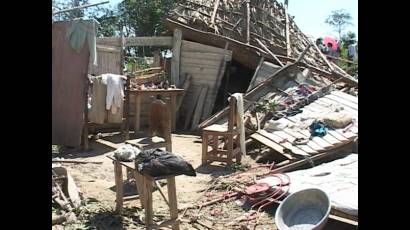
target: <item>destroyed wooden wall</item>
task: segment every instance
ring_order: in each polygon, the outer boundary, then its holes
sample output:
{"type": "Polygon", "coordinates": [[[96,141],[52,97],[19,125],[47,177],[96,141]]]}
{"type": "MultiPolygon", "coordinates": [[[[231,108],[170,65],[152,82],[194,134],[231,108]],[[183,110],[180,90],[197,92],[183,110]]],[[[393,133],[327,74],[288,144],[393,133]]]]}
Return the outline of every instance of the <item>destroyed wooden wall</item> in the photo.
{"type": "Polygon", "coordinates": [[[120,74],[121,72],[121,51],[120,47],[110,46],[97,45],[97,58],[98,66],[95,66],[90,63],[89,68],[89,74],[99,75],[102,74],[107,73],[120,74]]]}
{"type": "Polygon", "coordinates": [[[192,75],[190,87],[186,93],[180,111],[181,120],[192,119],[193,115],[188,118],[189,110],[195,108],[197,101],[196,93],[200,91],[203,86],[208,86],[208,91],[205,100],[204,106],[201,117],[203,119],[208,118],[212,110],[218,91],[218,85],[222,78],[218,79],[219,68],[221,67],[221,73],[223,74],[225,70],[221,64],[224,60],[229,62],[232,58],[232,51],[222,49],[197,43],[187,41],[183,40],[181,47],[181,54],[180,75],[184,76],[187,74],[192,75]]]}

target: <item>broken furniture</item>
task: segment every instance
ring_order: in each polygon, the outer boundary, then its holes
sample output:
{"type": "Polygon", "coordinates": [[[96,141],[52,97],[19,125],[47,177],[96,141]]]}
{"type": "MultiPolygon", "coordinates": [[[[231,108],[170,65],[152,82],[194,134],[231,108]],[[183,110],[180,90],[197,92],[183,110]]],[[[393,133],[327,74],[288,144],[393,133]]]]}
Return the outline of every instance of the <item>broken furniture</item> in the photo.
{"type": "MultiPolygon", "coordinates": [[[[176,122],[177,95],[183,92],[185,90],[181,89],[174,88],[162,89],[152,89],[134,90],[127,87],[128,92],[130,97],[131,95],[135,96],[135,109],[134,126],[135,131],[139,131],[140,129],[140,124],[141,102],[141,98],[143,97],[156,96],[160,96],[161,98],[170,97],[170,101],[171,119],[172,123],[171,123],[173,132],[175,130],[176,122]]],[[[126,117],[127,121],[125,122],[129,122],[129,111],[126,117]]],[[[129,131],[127,129],[126,131],[126,137],[130,136],[129,135],[129,131]]]]}
{"type": "Polygon", "coordinates": [[[202,164],[214,161],[225,162],[229,165],[231,165],[233,161],[232,161],[234,156],[237,162],[241,161],[240,139],[240,133],[237,127],[236,122],[236,98],[231,96],[229,103],[229,112],[228,125],[222,125],[216,124],[206,127],[202,131],[202,164]],[[221,142],[224,143],[220,148],[219,141],[220,137],[222,139],[221,142]],[[208,146],[210,146],[212,150],[208,151],[208,146]],[[208,140],[211,136],[211,141],[208,140]],[[225,151],[225,147],[227,148],[225,151]]]}
{"type": "Polygon", "coordinates": [[[179,230],[178,213],[176,191],[175,180],[175,176],[159,177],[154,178],[144,175],[143,175],[138,172],[136,162],[122,162],[117,160],[111,156],[106,156],[110,159],[113,160],[115,173],[116,197],[116,206],[115,210],[119,213],[122,211],[123,205],[124,200],[138,199],[135,197],[131,198],[123,196],[123,172],[122,167],[126,168],[134,174],[135,179],[137,187],[139,197],[141,204],[145,211],[145,222],[147,229],[156,228],[167,226],[172,226],[172,229],[179,230]],[[153,225],[153,202],[152,197],[153,187],[157,188],[168,205],[170,209],[170,215],[171,219],[162,223],[158,226],[153,225]],[[168,200],[166,200],[165,196],[161,190],[160,186],[158,186],[156,181],[162,179],[167,179],[168,200]]]}

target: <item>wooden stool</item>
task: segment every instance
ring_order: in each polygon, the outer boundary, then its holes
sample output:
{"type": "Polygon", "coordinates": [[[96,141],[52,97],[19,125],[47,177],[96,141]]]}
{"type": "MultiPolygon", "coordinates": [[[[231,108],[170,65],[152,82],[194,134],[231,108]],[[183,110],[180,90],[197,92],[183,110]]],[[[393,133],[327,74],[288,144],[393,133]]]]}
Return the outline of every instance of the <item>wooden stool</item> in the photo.
{"type": "Polygon", "coordinates": [[[124,199],[131,200],[123,197],[123,172],[122,167],[125,167],[135,174],[134,175],[141,204],[145,211],[145,224],[147,229],[152,229],[169,226],[172,226],[172,229],[179,230],[178,210],[177,205],[176,189],[175,180],[175,176],[164,177],[160,177],[154,178],[140,174],[136,169],[136,162],[125,162],[117,161],[113,156],[106,156],[112,160],[113,160],[114,166],[115,177],[116,193],[116,205],[115,212],[121,213],[123,206],[124,199]],[[170,220],[165,221],[161,224],[157,225],[153,223],[153,206],[152,193],[154,186],[158,189],[161,195],[170,208],[170,220]],[[161,179],[167,179],[168,200],[167,200],[156,180],[161,179]]]}
{"type": "Polygon", "coordinates": [[[240,137],[240,133],[235,126],[236,122],[236,101],[235,97],[230,97],[229,108],[228,126],[215,124],[204,128],[202,131],[202,164],[214,161],[225,162],[229,165],[231,165],[235,156],[237,163],[241,162],[240,137]],[[208,146],[211,146],[211,150],[208,152],[208,146]],[[211,136],[211,142],[209,139],[211,136]],[[221,140],[221,146],[219,145],[221,140]]]}

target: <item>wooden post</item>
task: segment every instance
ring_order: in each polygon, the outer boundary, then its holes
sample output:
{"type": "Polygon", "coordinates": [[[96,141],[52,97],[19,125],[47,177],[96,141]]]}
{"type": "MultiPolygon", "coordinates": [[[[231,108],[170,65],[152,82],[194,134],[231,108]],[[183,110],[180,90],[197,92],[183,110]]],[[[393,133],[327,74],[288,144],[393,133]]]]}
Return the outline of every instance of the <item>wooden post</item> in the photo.
{"type": "Polygon", "coordinates": [[[117,213],[121,213],[123,206],[123,176],[121,163],[119,161],[115,160],[114,163],[115,180],[116,190],[116,206],[115,210],[117,213]]]}
{"type": "Polygon", "coordinates": [[[192,117],[191,131],[193,131],[197,129],[197,125],[199,124],[200,120],[203,110],[205,102],[209,87],[207,85],[202,87],[198,101],[195,107],[195,110],[193,118],[192,117]]]}
{"type": "Polygon", "coordinates": [[[288,6],[288,0],[285,0],[285,12],[286,28],[286,38],[287,52],[287,56],[290,57],[291,55],[291,49],[290,38],[289,23],[288,6]]]}
{"type": "Polygon", "coordinates": [[[173,43],[172,53],[171,68],[171,85],[174,85],[179,86],[180,63],[180,52],[182,41],[182,32],[180,29],[176,29],[174,30],[173,43]]]}
{"type": "Polygon", "coordinates": [[[227,103],[228,93],[228,88],[230,77],[230,62],[225,66],[227,66],[226,71],[227,71],[226,76],[225,86],[224,93],[223,102],[223,106],[225,107],[227,103]]]}
{"type": "Polygon", "coordinates": [[[87,151],[88,149],[88,96],[89,80],[87,74],[86,75],[85,82],[86,80],[85,87],[85,99],[84,114],[83,131],[82,135],[83,143],[83,150],[87,151]]]}
{"type": "Polygon", "coordinates": [[[246,0],[246,44],[249,44],[250,42],[250,0],[246,0]]]}
{"type": "Polygon", "coordinates": [[[135,102],[134,123],[134,129],[135,133],[140,130],[140,115],[141,111],[140,107],[141,103],[141,95],[137,94],[133,94],[135,95],[135,102]]]}
{"type": "Polygon", "coordinates": [[[125,140],[129,140],[129,126],[130,102],[130,84],[131,86],[130,80],[130,76],[127,76],[125,92],[125,99],[124,103],[125,107],[124,108],[125,126],[125,137],[124,135],[125,140]]]}
{"type": "Polygon", "coordinates": [[[208,143],[208,135],[206,131],[202,131],[202,164],[206,164],[207,162],[208,143]]]}
{"type": "Polygon", "coordinates": [[[171,127],[172,132],[174,132],[176,128],[176,121],[177,113],[176,115],[177,99],[177,95],[174,93],[172,93],[170,97],[171,97],[171,120],[172,118],[171,123],[172,121],[171,125],[172,129],[171,127]]]}
{"type": "Polygon", "coordinates": [[[177,200],[176,191],[175,177],[170,177],[166,179],[168,180],[167,181],[168,197],[170,209],[170,216],[172,220],[176,220],[176,221],[172,228],[174,230],[179,230],[178,214],[177,200]]]}

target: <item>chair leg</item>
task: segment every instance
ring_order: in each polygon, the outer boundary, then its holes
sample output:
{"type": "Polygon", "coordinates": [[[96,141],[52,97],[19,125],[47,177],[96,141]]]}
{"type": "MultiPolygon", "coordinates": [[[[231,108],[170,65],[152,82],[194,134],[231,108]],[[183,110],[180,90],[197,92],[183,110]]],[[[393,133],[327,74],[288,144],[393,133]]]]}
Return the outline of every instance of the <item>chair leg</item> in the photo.
{"type": "MultiPolygon", "coordinates": [[[[167,178],[168,197],[170,208],[170,216],[172,220],[177,220],[178,218],[177,198],[176,191],[175,177],[169,177],[171,178],[167,178]]],[[[172,228],[174,230],[179,230],[179,223],[180,222],[176,221],[172,228]]]]}
{"type": "Polygon", "coordinates": [[[206,164],[207,163],[207,159],[208,145],[208,136],[206,132],[203,132],[202,137],[202,164],[206,164]]]}
{"type": "Polygon", "coordinates": [[[227,164],[229,167],[232,163],[233,147],[233,137],[232,135],[228,135],[228,141],[227,145],[228,149],[227,154],[227,164]]]}
{"type": "Polygon", "coordinates": [[[152,190],[152,180],[148,179],[147,177],[143,177],[143,190],[144,198],[143,198],[145,214],[145,223],[147,230],[153,223],[153,209],[152,190]]]}
{"type": "MultiPolygon", "coordinates": [[[[242,155],[243,154],[241,150],[240,152],[235,155],[236,163],[241,163],[242,155]]],[[[237,135],[236,140],[236,144],[237,148],[240,148],[240,135],[237,135]]]]}
{"type": "Polygon", "coordinates": [[[115,182],[116,188],[116,206],[115,210],[117,213],[121,213],[123,206],[123,178],[122,167],[119,161],[114,161],[115,182]]]}

